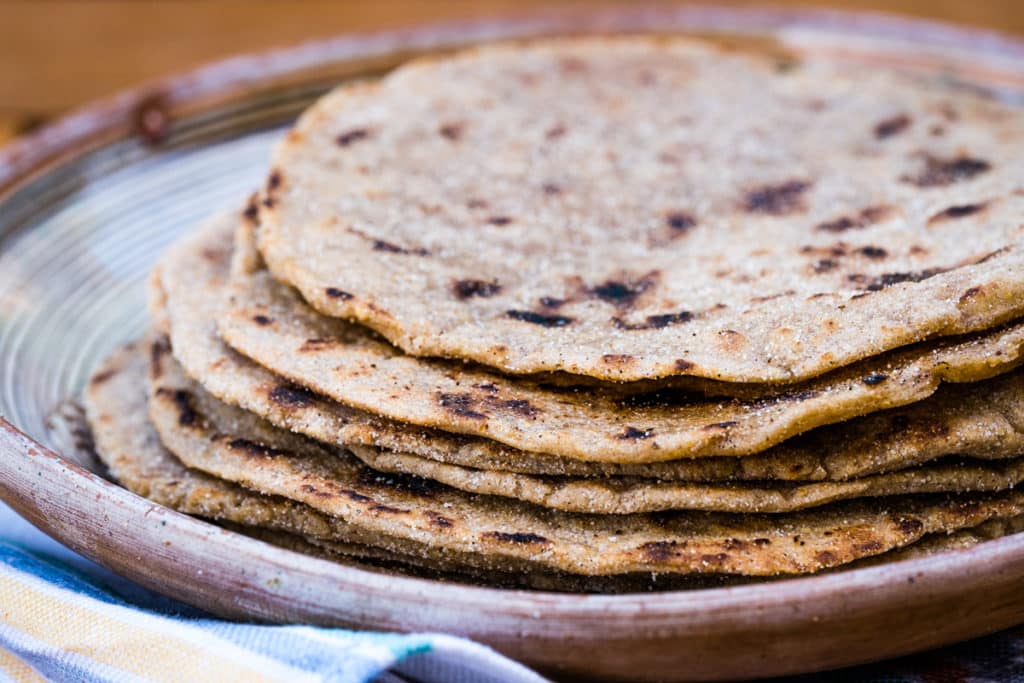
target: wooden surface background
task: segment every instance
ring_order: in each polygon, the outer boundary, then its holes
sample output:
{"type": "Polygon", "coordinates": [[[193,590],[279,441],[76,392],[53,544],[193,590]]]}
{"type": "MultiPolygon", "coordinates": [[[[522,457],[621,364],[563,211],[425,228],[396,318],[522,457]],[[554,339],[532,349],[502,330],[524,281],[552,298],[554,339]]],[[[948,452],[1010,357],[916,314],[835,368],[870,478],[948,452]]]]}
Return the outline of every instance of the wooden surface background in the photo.
{"type": "MultiPolygon", "coordinates": [[[[0,142],[14,136],[71,107],[155,76],[176,72],[220,57],[352,31],[364,31],[438,20],[516,14],[542,7],[597,7],[628,4],[611,0],[564,2],[537,0],[0,0],[0,142]]],[[[827,6],[845,9],[894,12],[1024,35],[1024,0],[833,0],[829,2],[798,0],[769,0],[767,4],[782,6],[827,6]]],[[[736,2],[741,5],[762,3],[736,2]]]]}

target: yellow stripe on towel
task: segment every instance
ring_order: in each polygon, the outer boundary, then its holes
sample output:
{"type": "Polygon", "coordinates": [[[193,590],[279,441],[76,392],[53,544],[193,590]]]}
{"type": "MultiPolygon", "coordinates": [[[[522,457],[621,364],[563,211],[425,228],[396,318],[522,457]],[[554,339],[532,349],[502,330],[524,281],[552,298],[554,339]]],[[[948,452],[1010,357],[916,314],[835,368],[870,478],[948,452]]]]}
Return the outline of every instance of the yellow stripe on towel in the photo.
{"type": "Polygon", "coordinates": [[[241,680],[259,682],[310,680],[309,674],[235,646],[230,643],[183,625],[168,625],[166,621],[114,605],[92,602],[66,590],[54,588],[27,574],[9,570],[0,576],[0,616],[6,625],[22,632],[39,641],[122,671],[159,681],[204,680],[241,680]]]}
{"type": "Polygon", "coordinates": [[[35,671],[31,666],[26,663],[19,657],[8,650],[0,646],[0,676],[5,676],[15,683],[47,683],[46,679],[35,671]]]}

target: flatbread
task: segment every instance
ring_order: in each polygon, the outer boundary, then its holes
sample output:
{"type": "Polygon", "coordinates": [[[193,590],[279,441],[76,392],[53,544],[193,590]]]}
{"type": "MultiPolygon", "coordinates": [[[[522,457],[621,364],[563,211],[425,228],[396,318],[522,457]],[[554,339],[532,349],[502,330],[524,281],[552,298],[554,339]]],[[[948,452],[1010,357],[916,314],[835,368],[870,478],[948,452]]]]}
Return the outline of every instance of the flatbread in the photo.
{"type": "Polygon", "coordinates": [[[572,576],[550,572],[524,571],[521,563],[509,562],[497,567],[489,557],[440,552],[416,543],[364,532],[301,503],[279,497],[262,495],[186,467],[164,448],[147,417],[145,378],[147,360],[144,350],[148,342],[120,348],[96,370],[84,395],[89,424],[93,431],[97,453],[117,481],[135,493],[177,511],[225,524],[230,528],[295,550],[325,552],[351,566],[378,571],[384,570],[442,580],[471,581],[490,585],[564,591],[621,592],[701,586],[709,584],[683,580],[671,581],[641,573],[613,578],[572,576]]]}
{"type": "Polygon", "coordinates": [[[278,497],[256,496],[237,485],[225,482],[185,467],[163,448],[146,415],[145,365],[145,342],[120,348],[96,370],[85,391],[84,400],[98,455],[116,480],[134,493],[181,512],[207,518],[263,526],[305,536],[322,536],[341,542],[353,542],[358,534],[339,520],[331,520],[323,514],[310,515],[303,505],[278,497]]]}
{"type": "MultiPolygon", "coordinates": [[[[736,585],[771,579],[706,575],[691,577],[667,576],[605,577],[579,577],[565,574],[549,575],[535,573],[517,574],[472,570],[460,573],[439,572],[404,564],[395,558],[354,561],[347,553],[347,546],[316,538],[306,539],[289,534],[260,528],[228,525],[229,529],[292,551],[341,562],[347,565],[392,574],[412,575],[442,581],[451,581],[503,588],[529,588],[554,591],[612,593],[674,590],[736,585]]],[[[992,519],[977,526],[948,534],[942,533],[931,534],[910,545],[837,568],[830,571],[842,571],[925,557],[947,552],[967,550],[988,541],[1024,531],[1024,516],[992,519]]]]}
{"type": "Polygon", "coordinates": [[[838,64],[821,55],[779,66],[776,60],[680,38],[592,38],[477,48],[449,58],[414,61],[376,83],[341,87],[310,108],[276,149],[268,178],[258,243],[275,276],[297,287],[317,310],[368,325],[410,354],[470,359],[513,373],[561,371],[619,381],[687,374],[737,382],[794,382],[926,338],[983,330],[1024,314],[1024,116],[1020,111],[949,84],[943,77],[904,74],[878,65],[838,64]]]}
{"type": "MultiPolygon", "coordinates": [[[[664,482],[634,477],[577,478],[528,475],[443,464],[431,459],[369,447],[352,445],[350,451],[374,470],[415,476],[436,481],[466,492],[508,497],[555,509],[577,512],[608,514],[625,514],[666,510],[712,510],[728,512],[786,512],[822,505],[839,500],[917,493],[1006,490],[1024,481],[1024,458],[987,464],[979,461],[957,461],[919,467],[842,482],[819,482],[802,484],[767,482],[734,484],[679,482],[664,482]]],[[[160,367],[162,385],[191,391],[192,383],[161,340],[151,345],[151,356],[160,367]]]]}
{"type": "Polygon", "coordinates": [[[411,455],[352,445],[351,451],[370,467],[378,471],[420,476],[467,492],[507,497],[559,510],[599,514],[626,514],[672,510],[704,510],[743,513],[781,513],[816,507],[842,500],[922,493],[1009,490],[1024,481],[1024,458],[992,463],[956,460],[839,482],[786,483],[782,482],[724,483],[663,482],[637,478],[588,478],[550,477],[484,470],[445,464],[411,455]]]}
{"type": "MultiPolygon", "coordinates": [[[[607,577],[590,577],[548,572],[510,572],[464,567],[454,570],[444,564],[395,554],[368,546],[355,546],[315,537],[305,538],[284,532],[258,527],[249,527],[227,524],[228,529],[294,552],[298,552],[365,570],[397,576],[410,576],[444,582],[451,582],[507,589],[526,589],[559,592],[614,594],[673,590],[688,590],[738,584],[751,579],[711,575],[693,576],[660,576],[652,574],[637,574],[607,577]]],[[[971,536],[969,530],[949,536],[931,537],[926,541],[931,554],[947,547],[957,549],[970,547],[977,536],[971,536]]]]}
{"type": "Polygon", "coordinates": [[[226,222],[221,241],[214,241],[215,229],[192,236],[171,250],[166,258],[181,276],[172,278],[173,296],[167,297],[157,268],[152,282],[160,292],[150,298],[153,319],[167,319],[175,355],[187,373],[217,398],[259,415],[279,428],[291,430],[329,444],[367,446],[447,464],[484,470],[581,477],[633,476],[670,481],[779,480],[802,481],[841,480],[901,469],[954,453],[994,459],[1012,457],[1024,452],[1024,370],[1016,370],[980,384],[944,385],[932,397],[901,409],[887,411],[812,431],[753,456],[738,458],[691,459],[639,464],[594,463],[523,451],[484,438],[461,436],[384,419],[308,392],[297,392],[284,380],[226,346],[217,333],[215,320],[220,311],[221,291],[227,279],[226,268],[216,268],[188,255],[212,248],[218,252],[229,248],[226,223],[235,219],[227,215],[214,220],[226,222]]]}
{"type": "MultiPolygon", "coordinates": [[[[312,544],[338,555],[350,552],[361,557],[361,561],[345,556],[346,564],[361,566],[363,561],[388,559],[423,562],[422,557],[394,555],[376,548],[348,544],[351,528],[339,520],[329,518],[305,506],[284,499],[253,494],[237,486],[184,467],[163,448],[145,417],[139,384],[144,373],[145,358],[138,346],[130,345],[116,353],[97,370],[86,391],[86,405],[100,455],[121,483],[135,492],[183,512],[225,520],[263,521],[269,529],[278,531],[277,540],[295,549],[312,544]],[[301,542],[296,534],[302,532],[319,534],[301,542]],[[279,536],[283,529],[290,537],[279,536]]],[[[950,535],[940,534],[927,536],[920,544],[875,558],[879,560],[937,552],[952,548],[960,548],[1020,530],[1005,519],[995,519],[980,526],[950,535]]],[[[581,577],[534,574],[500,575],[506,581],[532,582],[533,586],[554,590],[594,590],[595,584],[580,584],[581,577]]],[[[624,590],[644,590],[679,586],[669,577],[642,577],[630,576],[624,590]]],[[[261,527],[244,527],[247,533],[267,539],[267,532],[261,527]]],[[[605,582],[596,584],[602,591],[623,589],[623,585],[605,582]]]]}
{"type": "MultiPolygon", "coordinates": [[[[236,248],[236,260],[218,327],[224,342],[278,375],[329,398],[396,421],[494,440],[518,449],[594,462],[650,464],[684,457],[748,455],[759,452],[807,430],[872,412],[920,401],[932,395],[942,382],[974,382],[1011,370],[1024,359],[1024,324],[1019,322],[979,336],[952,338],[907,348],[845,368],[782,393],[747,399],[710,398],[674,390],[658,390],[622,397],[588,388],[574,390],[502,376],[470,366],[464,367],[406,356],[360,327],[316,313],[292,289],[275,281],[258,263],[247,238],[254,228],[243,222],[236,248]]],[[[227,226],[210,226],[210,242],[223,245],[220,250],[200,249],[202,236],[164,261],[163,280],[170,297],[199,281],[212,281],[200,269],[222,270],[227,247],[227,226]]]]}
{"type": "Polygon", "coordinates": [[[169,382],[159,361],[150,372],[150,417],[164,445],[186,465],[259,492],[300,502],[366,533],[424,545],[435,551],[489,559],[496,564],[525,563],[543,570],[595,576],[648,572],[672,574],[735,574],[753,576],[805,573],[836,566],[907,545],[927,534],[975,526],[989,519],[1024,513],[1024,492],[952,496],[909,496],[838,504],[810,511],[780,515],[738,515],[676,512],[647,515],[585,515],[553,511],[511,500],[467,494],[421,478],[374,472],[353,457],[326,450],[313,442],[277,429],[254,415],[217,401],[191,380],[185,384],[169,382]]]}

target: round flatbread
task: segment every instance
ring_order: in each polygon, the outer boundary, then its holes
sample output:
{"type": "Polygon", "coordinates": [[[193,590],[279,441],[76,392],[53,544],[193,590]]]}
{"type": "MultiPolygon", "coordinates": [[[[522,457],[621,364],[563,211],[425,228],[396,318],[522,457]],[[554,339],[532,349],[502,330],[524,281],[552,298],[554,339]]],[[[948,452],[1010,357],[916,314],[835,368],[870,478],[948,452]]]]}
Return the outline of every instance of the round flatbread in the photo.
{"type": "Polygon", "coordinates": [[[904,74],[885,67],[835,63],[822,56],[787,63],[678,38],[587,38],[485,47],[447,58],[411,62],[378,82],[342,87],[310,108],[275,151],[263,201],[259,245],[274,276],[297,287],[317,310],[366,324],[410,354],[470,359],[513,373],[563,371],[615,381],[688,375],[738,382],[794,382],[921,339],[987,329],[1023,314],[1024,113],[934,77],[904,74]]]}
{"type": "Polygon", "coordinates": [[[1019,369],[982,383],[941,386],[934,396],[901,409],[886,411],[810,432],[753,456],[693,459],[637,464],[593,463],[515,449],[487,438],[469,437],[395,422],[330,400],[312,392],[304,392],[223,344],[215,328],[227,275],[227,266],[215,267],[187,256],[210,248],[219,253],[228,248],[227,226],[234,218],[223,215],[224,231],[199,232],[170,250],[165,258],[181,276],[171,278],[173,296],[167,296],[157,268],[152,283],[159,292],[150,297],[153,319],[165,320],[176,358],[188,374],[219,400],[253,412],[280,428],[295,431],[325,443],[343,446],[368,446],[451,465],[491,471],[579,477],[638,477],[668,481],[719,481],[736,480],[837,481],[901,469],[953,454],[992,459],[1015,457],[1024,451],[1024,371],[1019,369]]]}
{"type": "Polygon", "coordinates": [[[145,389],[148,342],[129,345],[115,352],[95,372],[85,391],[86,416],[94,438],[97,454],[118,482],[132,491],[170,509],[218,522],[236,530],[293,550],[327,556],[358,568],[498,586],[546,590],[611,593],[703,587],[724,583],[724,577],[705,579],[659,577],[641,573],[611,577],[587,577],[540,571],[533,566],[506,560],[497,565],[492,557],[436,551],[424,545],[366,532],[303,504],[276,496],[265,496],[185,466],[163,447],[148,418],[145,389]]]}
{"type": "Polygon", "coordinates": [[[431,459],[360,446],[352,446],[351,451],[371,468],[380,471],[424,477],[467,492],[507,497],[559,510],[597,514],[626,514],[672,510],[706,510],[739,513],[781,513],[816,507],[843,500],[923,493],[1010,490],[1024,481],[1024,459],[985,463],[960,459],[839,482],[794,483],[790,482],[723,483],[705,482],[664,482],[629,477],[585,479],[531,475],[479,469],[441,463],[431,459]]]}
{"type": "MultiPolygon", "coordinates": [[[[620,577],[588,577],[536,572],[510,572],[461,566],[457,575],[451,572],[451,559],[423,553],[411,555],[353,542],[359,535],[351,527],[303,505],[277,497],[264,496],[185,467],[163,447],[146,416],[145,393],[139,385],[145,373],[144,343],[119,349],[96,370],[85,392],[88,417],[100,458],[117,479],[127,488],[156,502],[179,511],[218,520],[230,528],[293,550],[329,557],[360,568],[426,576],[434,579],[479,582],[494,586],[529,587],[550,590],[594,591],[602,593],[707,586],[705,580],[644,575],[620,577]]],[[[1019,530],[1012,519],[994,519],[979,526],[951,534],[934,534],[913,545],[869,559],[876,562],[966,547],[1019,530]]],[[[729,579],[709,577],[717,585],[729,579]]],[[[416,550],[415,545],[403,544],[404,550],[416,550]]]]}
{"type": "Polygon", "coordinates": [[[259,415],[279,428],[295,431],[325,443],[343,446],[368,446],[446,464],[499,472],[580,477],[638,477],[668,481],[786,480],[791,481],[837,481],[902,469],[952,454],[991,459],[1015,457],[1024,451],[1024,371],[1019,369],[985,382],[942,386],[934,396],[898,410],[886,411],[811,431],[754,456],[692,459],[636,464],[594,463],[519,450],[486,438],[462,436],[385,419],[306,391],[302,391],[225,345],[215,330],[228,270],[187,257],[195,247],[222,251],[228,248],[227,225],[231,216],[215,219],[225,223],[222,240],[212,239],[217,230],[197,233],[170,250],[164,259],[180,270],[180,277],[171,278],[173,296],[167,297],[157,268],[152,284],[160,292],[151,297],[154,319],[166,320],[175,355],[187,373],[218,399],[259,415]]]}
{"type": "Polygon", "coordinates": [[[541,570],[600,576],[648,572],[672,574],[733,574],[753,576],[806,573],[840,565],[907,545],[930,533],[975,526],[991,518],[1024,513],[1024,494],[1016,492],[946,496],[902,496],[870,501],[854,501],[786,515],[736,515],[696,512],[669,512],[645,515],[589,515],[560,512],[497,497],[471,495],[422,478],[376,472],[346,453],[327,450],[313,442],[277,429],[254,415],[219,402],[193,382],[171,382],[159,360],[150,369],[150,417],[164,445],[186,465],[255,491],[303,503],[364,533],[424,545],[436,553],[457,553],[487,560],[497,567],[523,563],[541,570]]]}
{"type": "Polygon", "coordinates": [[[148,418],[145,379],[150,342],[138,342],[119,349],[101,364],[92,376],[83,395],[87,418],[94,440],[97,454],[110,473],[120,484],[139,495],[186,514],[252,526],[262,526],[298,535],[329,538],[339,543],[354,543],[360,540],[359,531],[338,520],[333,520],[322,514],[311,514],[303,505],[278,497],[258,496],[239,486],[185,467],[163,447],[148,418]]]}
{"type": "MultiPolygon", "coordinates": [[[[571,388],[499,375],[476,367],[406,356],[362,327],[317,313],[292,289],[278,282],[264,269],[250,244],[251,224],[242,223],[235,254],[237,262],[226,290],[228,296],[218,321],[219,334],[230,346],[281,377],[331,399],[399,422],[491,439],[517,449],[603,463],[651,463],[698,456],[738,456],[758,453],[802,432],[876,411],[913,403],[931,396],[943,381],[968,382],[985,379],[1013,369],[1024,360],[1024,323],[1018,322],[987,333],[915,345],[855,364],[780,393],[755,392],[741,398],[710,397],[674,388],[642,389],[640,393],[604,392],[592,387],[571,388]]],[[[163,279],[168,291],[193,286],[196,279],[184,276],[203,266],[213,269],[228,247],[215,254],[196,249],[202,238],[179,251],[180,266],[165,260],[163,279]]],[[[210,239],[226,245],[228,228],[211,229],[210,239]]]]}
{"type": "MultiPolygon", "coordinates": [[[[440,482],[462,491],[508,497],[564,511],[606,514],[626,514],[667,510],[708,510],[732,512],[784,512],[824,505],[838,500],[920,493],[1006,490],[1024,481],[1024,460],[1017,458],[989,464],[962,460],[918,467],[841,482],[793,483],[789,482],[723,483],[699,482],[665,482],[635,477],[574,478],[527,475],[445,464],[429,458],[351,444],[350,451],[374,470],[415,476],[440,482]]],[[[194,385],[171,356],[164,340],[154,340],[150,346],[150,356],[159,368],[161,386],[189,392],[194,385]]]]}

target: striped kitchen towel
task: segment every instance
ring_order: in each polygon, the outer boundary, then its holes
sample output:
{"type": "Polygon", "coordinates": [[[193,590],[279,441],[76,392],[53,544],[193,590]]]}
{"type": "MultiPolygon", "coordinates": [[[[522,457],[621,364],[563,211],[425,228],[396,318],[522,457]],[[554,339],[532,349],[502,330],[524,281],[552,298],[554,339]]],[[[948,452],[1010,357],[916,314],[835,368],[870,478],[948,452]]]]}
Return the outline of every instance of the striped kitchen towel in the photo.
{"type": "Polygon", "coordinates": [[[343,683],[375,681],[537,683],[545,679],[479,644],[450,636],[429,634],[401,635],[298,626],[266,626],[222,621],[134,586],[131,598],[92,575],[44,553],[0,540],[0,683],[39,681],[327,681],[343,683]]]}

